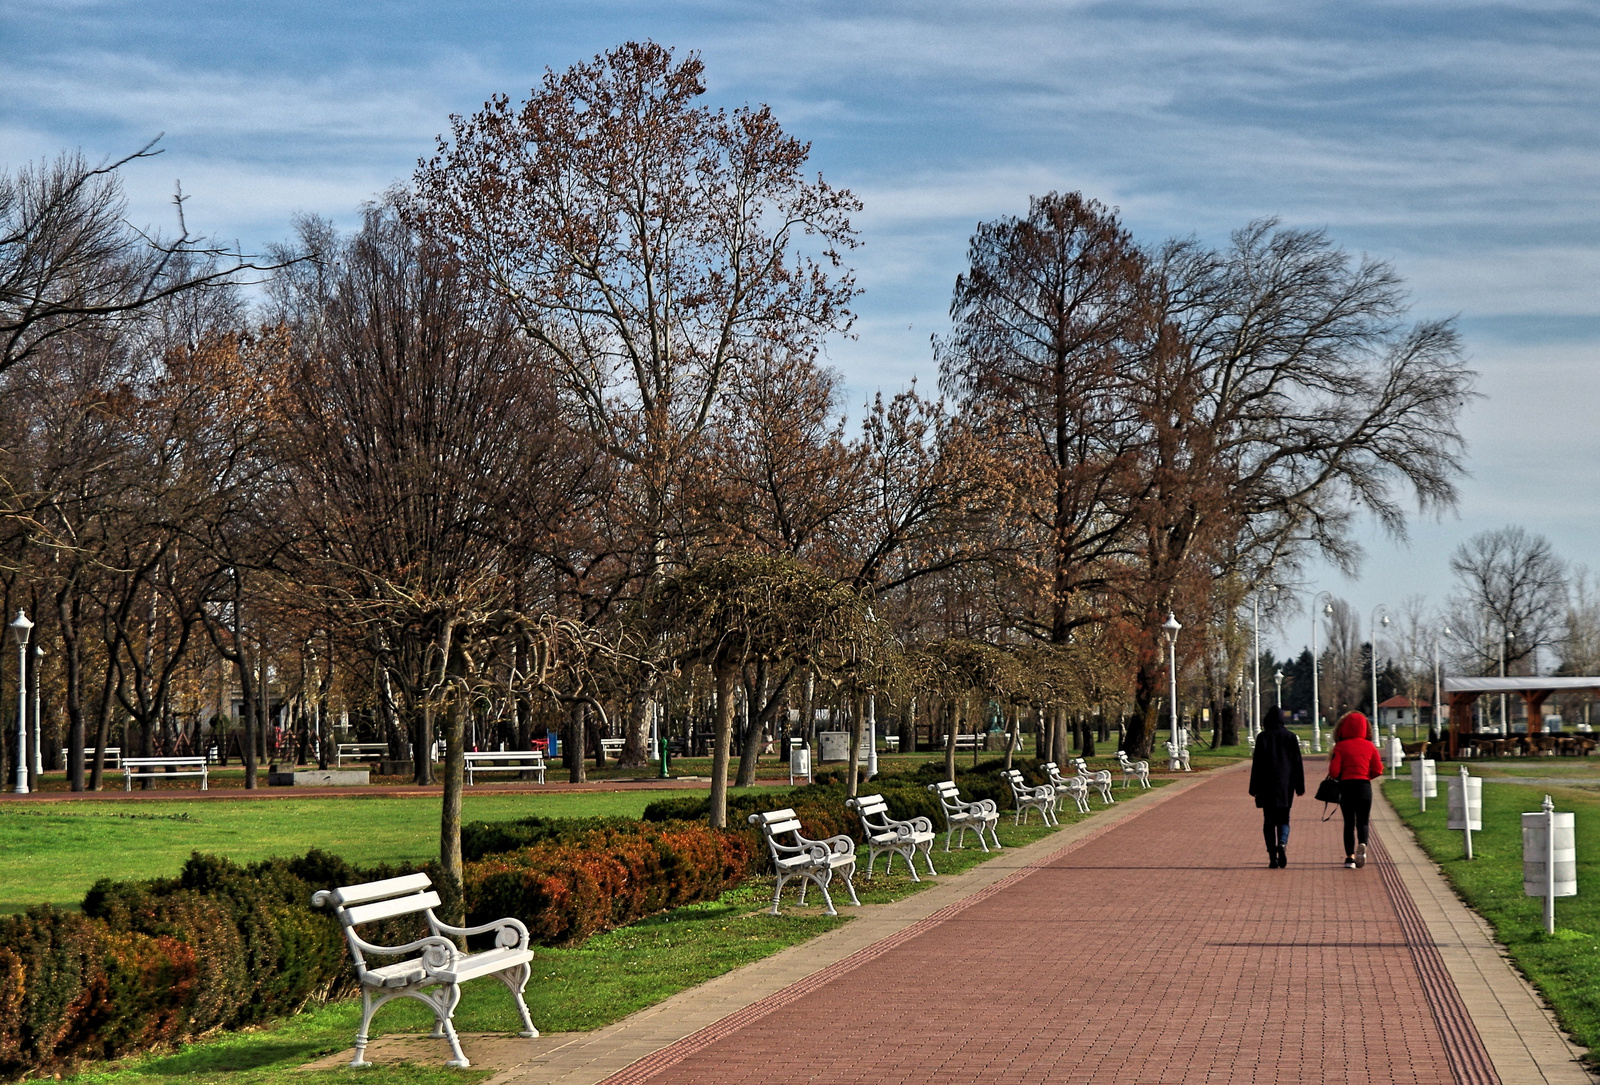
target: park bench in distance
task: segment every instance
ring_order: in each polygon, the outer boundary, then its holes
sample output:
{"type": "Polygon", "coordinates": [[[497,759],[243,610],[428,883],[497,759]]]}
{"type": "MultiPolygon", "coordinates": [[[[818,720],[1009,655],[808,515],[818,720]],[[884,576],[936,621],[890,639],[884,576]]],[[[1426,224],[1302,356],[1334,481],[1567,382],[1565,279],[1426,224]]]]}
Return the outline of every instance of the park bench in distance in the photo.
{"type": "Polygon", "coordinates": [[[1118,749],[1117,755],[1123,775],[1123,789],[1127,788],[1130,781],[1136,779],[1142,788],[1149,788],[1149,762],[1145,760],[1134,761],[1130,759],[1125,751],[1118,749]]]}
{"type": "Polygon", "coordinates": [[[1002,777],[1010,787],[1016,807],[1014,814],[1014,824],[1021,824],[1029,812],[1037,808],[1045,825],[1060,824],[1054,815],[1056,804],[1056,789],[1050,785],[1035,787],[1028,784],[1018,769],[1003,771],[1002,777]]]}
{"type": "Polygon", "coordinates": [[[827,889],[835,871],[842,871],[852,904],[861,906],[851,881],[856,867],[855,842],[848,836],[840,835],[821,840],[806,839],[800,832],[801,825],[794,811],[788,808],[769,812],[751,814],[747,821],[759,827],[767,843],[776,872],[776,883],[771,914],[778,915],[781,892],[786,880],[801,877],[799,904],[804,905],[808,881],[816,884],[824,897],[828,915],[838,915],[827,889]]]}
{"type": "Polygon", "coordinates": [[[160,756],[156,757],[134,757],[122,758],[120,769],[124,776],[124,791],[131,791],[133,778],[150,779],[159,779],[177,776],[198,776],[200,780],[200,790],[208,790],[208,778],[207,759],[203,756],[160,756]]]}
{"type": "Polygon", "coordinates": [[[546,763],[540,751],[469,751],[464,754],[466,782],[471,787],[474,782],[474,774],[488,772],[535,773],[540,784],[545,784],[546,763]]]}
{"type": "MultiPolygon", "coordinates": [[[[106,765],[113,769],[120,768],[121,747],[108,746],[105,750],[106,765]]],[[[95,747],[84,747],[82,752],[85,766],[92,766],[95,754],[95,747]]],[[[64,766],[68,765],[69,747],[61,747],[61,761],[64,766]]]]}
{"type": "Polygon", "coordinates": [[[995,834],[999,816],[998,806],[993,800],[983,799],[967,802],[960,799],[958,786],[951,780],[927,785],[928,790],[938,795],[944,815],[947,829],[945,851],[949,852],[953,834],[960,832],[959,847],[964,847],[965,831],[975,829],[981,846],[986,853],[990,849],[984,837],[986,832],[997,850],[1003,848],[995,834]]]}
{"type": "Polygon", "coordinates": [[[1063,793],[1071,797],[1080,813],[1090,813],[1088,798],[1088,783],[1086,778],[1080,775],[1068,777],[1062,776],[1055,762],[1044,762],[1041,767],[1050,785],[1055,789],[1058,799],[1063,793]]]}
{"type": "Polygon", "coordinates": [[[1078,774],[1083,777],[1089,787],[1099,792],[1104,804],[1113,804],[1115,800],[1111,793],[1111,784],[1112,778],[1109,770],[1090,770],[1084,758],[1080,757],[1072,760],[1071,764],[1075,767],[1078,774]]]}
{"type": "Polygon", "coordinates": [[[916,852],[921,849],[930,875],[938,876],[931,860],[931,847],[936,837],[929,819],[921,816],[902,821],[889,818],[886,800],[879,794],[846,799],[846,805],[857,812],[862,824],[869,852],[869,864],[866,879],[870,881],[877,854],[884,852],[889,853],[885,874],[892,872],[893,857],[897,854],[904,856],[913,881],[920,881],[914,862],[916,852]]]}
{"type": "Polygon", "coordinates": [[[363,1010],[351,1067],[371,1066],[364,1058],[371,1018],[377,1009],[394,997],[411,997],[428,1005],[437,1019],[433,1036],[447,1038],[454,1056],[446,1065],[461,1068],[470,1067],[453,1026],[453,1012],[460,998],[460,983],[492,975],[510,990],[524,1026],[523,1038],[538,1037],[522,994],[531,973],[529,934],[524,924],[513,917],[466,929],[442,923],[432,912],[441,903],[426,874],[415,874],[315,893],[311,902],[315,908],[331,907],[344,930],[362,992],[363,1010]],[[406,944],[389,947],[372,944],[361,938],[354,929],[362,924],[419,914],[425,918],[429,934],[406,944]],[[449,936],[463,937],[496,931],[495,948],[477,953],[464,952],[449,936]],[[406,959],[376,967],[368,966],[364,953],[406,959]]]}
{"type": "Polygon", "coordinates": [[[389,746],[387,742],[365,743],[338,743],[336,747],[336,767],[341,767],[344,760],[349,759],[355,761],[380,761],[389,758],[389,746]]]}

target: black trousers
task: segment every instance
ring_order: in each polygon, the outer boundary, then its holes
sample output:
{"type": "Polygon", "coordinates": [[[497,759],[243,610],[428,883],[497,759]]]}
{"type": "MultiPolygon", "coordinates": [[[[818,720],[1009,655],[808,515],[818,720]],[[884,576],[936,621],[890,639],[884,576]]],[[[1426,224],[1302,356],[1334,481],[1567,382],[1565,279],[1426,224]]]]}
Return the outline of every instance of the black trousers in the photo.
{"type": "Polygon", "coordinates": [[[1262,808],[1263,818],[1263,835],[1267,849],[1271,851],[1278,847],[1286,846],[1289,838],[1289,829],[1290,807],[1280,807],[1268,806],[1262,808]]]}
{"type": "Polygon", "coordinates": [[[1342,780],[1340,784],[1340,806],[1343,817],[1343,841],[1347,856],[1354,854],[1357,841],[1365,845],[1369,838],[1369,820],[1372,802],[1372,786],[1370,780],[1342,780]]]}

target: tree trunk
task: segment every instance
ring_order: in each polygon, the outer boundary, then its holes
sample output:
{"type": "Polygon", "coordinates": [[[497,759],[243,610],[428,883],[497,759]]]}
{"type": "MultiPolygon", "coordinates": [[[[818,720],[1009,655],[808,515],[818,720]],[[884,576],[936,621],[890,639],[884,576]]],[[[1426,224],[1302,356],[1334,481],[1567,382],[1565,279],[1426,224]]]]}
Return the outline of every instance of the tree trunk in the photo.
{"type": "Polygon", "coordinates": [[[1156,728],[1162,670],[1157,656],[1147,653],[1135,674],[1134,711],[1128,720],[1124,747],[1133,759],[1150,759],[1156,728]]]}
{"type": "MultiPolygon", "coordinates": [[[[448,899],[458,902],[463,900],[463,860],[461,846],[462,805],[464,788],[465,732],[463,713],[457,697],[453,696],[447,711],[445,731],[446,747],[443,774],[443,793],[441,819],[441,867],[444,875],[454,886],[448,899]]],[[[447,921],[456,924],[463,923],[464,917],[458,913],[447,921]]]]}
{"type": "Polygon", "coordinates": [[[728,775],[735,714],[734,693],[739,668],[735,663],[723,662],[717,665],[715,672],[715,747],[713,759],[709,821],[712,828],[724,828],[727,823],[727,805],[728,775]]]}
{"type": "Polygon", "coordinates": [[[944,763],[945,779],[953,781],[955,777],[956,741],[960,726],[959,699],[952,699],[942,708],[949,713],[946,728],[946,742],[944,763]]]}
{"type": "Polygon", "coordinates": [[[584,761],[586,721],[588,705],[583,702],[574,703],[568,715],[568,722],[564,739],[563,758],[568,770],[569,782],[578,783],[586,782],[586,774],[584,761]]]}
{"type": "Polygon", "coordinates": [[[1069,759],[1068,724],[1068,712],[1064,706],[1054,706],[1052,710],[1053,715],[1051,760],[1059,766],[1066,764],[1069,759]]]}
{"type": "Polygon", "coordinates": [[[859,691],[853,691],[850,697],[849,749],[847,763],[846,798],[854,798],[858,794],[860,769],[860,750],[864,725],[864,700],[859,691]]]}
{"type": "Polygon", "coordinates": [[[86,735],[82,699],[81,643],[78,633],[79,602],[73,585],[70,581],[56,597],[63,644],[65,689],[68,720],[68,770],[70,791],[81,792],[85,790],[84,748],[86,744],[86,735]]]}

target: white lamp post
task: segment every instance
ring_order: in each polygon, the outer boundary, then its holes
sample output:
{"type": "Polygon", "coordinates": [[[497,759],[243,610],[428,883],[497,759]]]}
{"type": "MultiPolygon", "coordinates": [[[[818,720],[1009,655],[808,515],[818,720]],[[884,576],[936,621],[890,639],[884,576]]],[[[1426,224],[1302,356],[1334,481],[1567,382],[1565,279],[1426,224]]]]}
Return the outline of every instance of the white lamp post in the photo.
{"type": "Polygon", "coordinates": [[[1170,724],[1174,749],[1179,749],[1178,720],[1176,701],[1176,678],[1175,645],[1177,635],[1181,628],[1174,615],[1169,610],[1169,617],[1162,627],[1169,646],[1169,680],[1170,724]]]}
{"type": "MultiPolygon", "coordinates": [[[[1253,611],[1253,644],[1254,648],[1252,694],[1249,731],[1252,741],[1260,732],[1261,715],[1260,706],[1261,697],[1260,681],[1259,602],[1259,591],[1252,597],[1253,611]]],[[[1268,585],[1265,590],[1276,592],[1278,588],[1274,585],[1268,585]]]]}
{"type": "Polygon", "coordinates": [[[32,750],[33,768],[33,780],[35,785],[44,770],[43,766],[41,732],[41,686],[40,673],[44,651],[40,645],[35,643],[32,648],[32,655],[34,663],[33,672],[32,750]]]}
{"type": "Polygon", "coordinates": [[[1277,669],[1274,674],[1275,688],[1275,706],[1281,711],[1281,689],[1283,677],[1283,673],[1281,669],[1277,669]]]}
{"type": "Polygon", "coordinates": [[[1373,715],[1369,723],[1369,739],[1376,745],[1379,737],[1378,726],[1378,696],[1376,663],[1378,654],[1376,632],[1379,622],[1378,612],[1383,612],[1382,625],[1387,627],[1390,623],[1385,604],[1379,604],[1373,611],[1370,627],[1371,671],[1373,715]]]}
{"type": "Polygon", "coordinates": [[[28,775],[27,694],[27,647],[33,623],[28,619],[23,611],[19,609],[18,616],[10,625],[19,649],[18,701],[17,768],[15,794],[29,794],[28,775]]]}
{"type": "Polygon", "coordinates": [[[1334,613],[1331,606],[1332,596],[1330,591],[1323,591],[1314,596],[1313,605],[1311,647],[1313,664],[1312,673],[1313,684],[1312,709],[1313,734],[1312,739],[1313,752],[1321,752],[1319,677],[1320,659],[1317,649],[1317,603],[1327,598],[1322,607],[1322,612],[1330,616],[1334,613]]]}

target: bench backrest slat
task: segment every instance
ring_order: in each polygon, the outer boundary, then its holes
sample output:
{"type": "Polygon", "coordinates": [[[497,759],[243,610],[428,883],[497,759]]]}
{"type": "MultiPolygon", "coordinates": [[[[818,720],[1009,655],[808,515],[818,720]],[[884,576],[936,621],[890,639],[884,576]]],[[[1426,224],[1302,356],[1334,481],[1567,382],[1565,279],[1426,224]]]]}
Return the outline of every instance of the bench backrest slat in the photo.
{"type": "Polygon", "coordinates": [[[343,915],[347,926],[354,926],[419,912],[440,906],[441,902],[438,893],[431,891],[424,892],[343,908],[343,915]]]}
{"type": "Polygon", "coordinates": [[[370,901],[399,896],[424,890],[432,886],[427,874],[418,873],[352,886],[342,887],[329,893],[331,904],[345,906],[365,903],[370,901]]]}
{"type": "Polygon", "coordinates": [[[862,796],[856,800],[857,813],[863,817],[880,813],[887,814],[887,801],[880,795],[862,796]]]}
{"type": "Polygon", "coordinates": [[[797,831],[801,828],[801,824],[796,818],[787,821],[762,825],[763,830],[770,836],[776,836],[793,831],[797,831]]]}
{"type": "Polygon", "coordinates": [[[773,828],[773,824],[777,822],[784,822],[795,821],[797,817],[796,813],[791,807],[752,815],[752,819],[760,819],[756,822],[773,831],[787,831],[773,828]]]}

